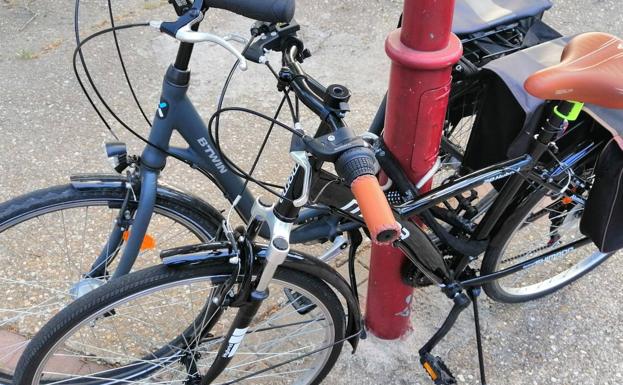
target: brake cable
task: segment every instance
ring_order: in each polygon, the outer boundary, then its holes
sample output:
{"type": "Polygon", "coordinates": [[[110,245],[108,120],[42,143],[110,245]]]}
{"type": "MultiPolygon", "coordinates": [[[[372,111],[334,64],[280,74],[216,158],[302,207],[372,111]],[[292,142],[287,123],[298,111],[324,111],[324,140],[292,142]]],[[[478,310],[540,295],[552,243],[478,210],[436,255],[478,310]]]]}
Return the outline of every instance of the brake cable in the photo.
{"type": "MultiPolygon", "coordinates": [[[[149,27],[150,23],[134,23],[107,28],[94,33],[81,40],[79,30],[79,18],[80,0],[76,0],[75,4],[74,19],[74,29],[76,41],[76,46],[73,56],[73,67],[75,75],[84,94],[100,119],[114,138],[119,141],[118,137],[114,132],[112,128],[89,94],[78,71],[77,64],[77,58],[79,57],[85,74],[90,85],[99,100],[116,121],[125,129],[138,139],[164,153],[168,156],[172,157],[194,168],[198,168],[195,164],[173,153],[150,141],[133,129],[120,118],[113,110],[105,100],[96,86],[86,63],[82,50],[82,46],[94,38],[104,34],[120,30],[138,27],[149,27]]],[[[128,85],[133,89],[130,82],[128,85]]],[[[124,63],[121,67],[125,67],[124,63]]],[[[118,54],[121,54],[119,49],[118,54]]],[[[122,56],[120,59],[123,62],[122,56]]],[[[129,75],[126,79],[128,81],[129,75]]]]}
{"type": "Polygon", "coordinates": [[[133,86],[130,80],[120,48],[116,30],[115,25],[111,0],[107,0],[111,26],[113,29],[112,31],[117,52],[117,55],[119,59],[128,87],[137,106],[145,120],[150,127],[153,126],[151,122],[144,111],[141,104],[138,99],[133,86]]]}
{"type": "MultiPolygon", "coordinates": [[[[202,171],[201,169],[191,162],[151,142],[132,128],[119,117],[103,97],[88,68],[82,49],[85,44],[96,37],[112,32],[117,53],[126,81],[135,103],[149,126],[151,126],[151,122],[146,115],[130,79],[120,47],[117,34],[118,30],[150,26],[148,22],[115,25],[111,1],[107,0],[111,27],[96,32],[83,39],[80,38],[79,22],[80,8],[80,0],[75,0],[74,29],[76,41],[76,46],[73,56],[73,70],[80,87],[87,100],[107,129],[115,139],[119,140],[112,127],[96,104],[93,98],[89,93],[77,67],[77,59],[79,58],[85,75],[97,98],[114,119],[125,129],[138,139],[145,143],[182,162],[202,171]]],[[[286,101],[294,122],[298,120],[299,101],[297,96],[294,104],[286,90],[283,99],[273,119],[256,111],[240,107],[222,108],[224,97],[239,61],[236,61],[230,72],[222,90],[217,111],[211,117],[209,126],[211,133],[212,122],[216,120],[215,131],[218,139],[219,118],[222,113],[229,111],[236,111],[251,114],[271,122],[270,126],[251,169],[250,173],[246,173],[225,156],[223,156],[235,174],[245,179],[245,188],[249,181],[254,183],[281,198],[285,198],[280,194],[269,187],[281,188],[282,186],[264,182],[252,177],[254,171],[275,125],[285,129],[295,135],[302,136],[300,132],[280,122],[277,118],[286,101]]],[[[249,47],[254,39],[250,39],[243,52],[249,47]]],[[[273,68],[266,63],[268,68],[275,74],[273,68]]],[[[220,150],[220,144],[217,139],[215,143],[220,150]]]]}

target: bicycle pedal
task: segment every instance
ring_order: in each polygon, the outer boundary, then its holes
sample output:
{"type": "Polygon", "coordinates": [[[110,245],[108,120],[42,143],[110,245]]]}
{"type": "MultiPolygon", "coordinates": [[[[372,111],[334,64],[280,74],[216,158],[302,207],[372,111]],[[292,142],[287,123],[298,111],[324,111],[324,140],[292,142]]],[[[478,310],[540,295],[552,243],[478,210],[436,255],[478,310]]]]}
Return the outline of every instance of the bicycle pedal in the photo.
{"type": "Polygon", "coordinates": [[[420,357],[420,361],[422,365],[433,381],[435,385],[454,385],[458,383],[448,368],[440,357],[431,355],[430,353],[426,353],[420,357]]]}

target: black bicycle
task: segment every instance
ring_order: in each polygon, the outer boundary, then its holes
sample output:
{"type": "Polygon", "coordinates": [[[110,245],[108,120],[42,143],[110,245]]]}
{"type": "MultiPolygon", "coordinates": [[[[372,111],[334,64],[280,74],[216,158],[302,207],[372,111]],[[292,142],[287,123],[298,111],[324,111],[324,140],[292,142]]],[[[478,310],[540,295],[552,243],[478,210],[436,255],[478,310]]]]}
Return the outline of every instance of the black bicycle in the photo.
{"type": "MultiPolygon", "coordinates": [[[[109,143],[105,149],[119,175],[74,175],[70,184],[52,187],[26,194],[0,205],[0,264],[3,268],[0,286],[7,299],[0,310],[0,332],[4,336],[0,352],[0,382],[10,382],[15,364],[29,340],[50,317],[73,300],[104,284],[115,274],[118,278],[129,271],[159,264],[161,251],[223,238],[222,214],[204,201],[190,194],[155,183],[163,155],[177,158],[202,172],[222,190],[241,216],[248,222],[255,199],[245,187],[250,176],[227,160],[188,100],[183,87],[169,87],[158,107],[156,122],[163,117],[175,122],[191,146],[187,150],[168,146],[168,136],[157,134],[159,125],[151,129],[154,136],[142,157],[128,155],[122,143],[109,143]]],[[[467,2],[457,2],[456,30],[464,43],[465,55],[454,70],[454,79],[439,171],[435,176],[437,185],[455,174],[473,121],[478,111],[478,101],[483,85],[479,79],[478,68],[494,58],[519,50],[556,35],[543,35],[535,41],[536,30],[544,29],[540,16],[550,5],[548,1],[534,0],[529,2],[507,1],[508,15],[473,15],[467,2]]],[[[291,243],[326,243],[330,245],[320,259],[328,261],[349,248],[357,238],[355,231],[361,227],[358,206],[349,190],[332,173],[320,172],[322,182],[314,183],[309,196],[321,205],[303,207],[290,238],[291,243]],[[337,212],[326,207],[338,207],[337,212]]],[[[171,72],[166,76],[181,76],[173,81],[186,85],[186,67],[195,39],[215,41],[235,52],[234,48],[221,38],[188,30],[194,19],[189,13],[191,2],[174,2],[174,8],[180,16],[179,22],[162,24],[171,35],[176,27],[182,41],[175,67],[182,72],[171,72]]],[[[295,34],[299,27],[294,21],[286,25],[259,23],[254,26],[254,34],[264,34],[265,39],[256,38],[245,50],[246,60],[259,61],[264,48],[273,49],[295,34]]],[[[116,116],[99,92],[80,48],[105,34],[112,33],[118,45],[116,31],[147,25],[116,25],[110,6],[111,27],[82,40],[78,36],[79,1],[76,10],[77,49],[73,61],[83,63],[86,79],[78,76],[81,86],[92,85],[105,108],[116,116]]],[[[383,102],[369,130],[378,136],[382,132],[384,116],[383,102]]],[[[405,279],[411,282],[430,283],[421,273],[405,270],[405,279]]],[[[291,113],[296,112],[297,96],[290,92],[293,100],[285,98],[274,117],[294,103],[291,113]]],[[[388,193],[395,203],[403,202],[400,192],[393,187],[388,193]]],[[[462,208],[457,208],[447,213],[456,225],[462,208]]],[[[475,200],[472,205],[483,214],[487,205],[475,200]]],[[[325,88],[312,81],[315,92],[326,93],[325,88]]],[[[212,121],[213,130],[218,134],[218,114],[212,121]]],[[[259,13],[248,16],[262,18],[275,16],[259,13]]],[[[268,236],[268,228],[263,228],[259,235],[268,236]]],[[[135,94],[126,72],[131,94],[135,94]]],[[[377,154],[382,150],[382,143],[378,142],[377,154]]],[[[100,116],[106,112],[96,108],[100,116]]],[[[299,153],[298,161],[305,162],[299,153]]]]}
{"type": "MultiPolygon", "coordinates": [[[[271,49],[283,52],[283,68],[275,73],[281,92],[292,93],[322,120],[313,137],[271,118],[265,118],[292,133],[291,156],[297,163],[276,206],[256,199],[247,226],[231,230],[225,221],[219,241],[175,248],[161,253],[162,265],[123,276],[80,297],[52,319],[35,337],[20,359],[15,378],[15,384],[140,382],[231,383],[245,381],[263,383],[319,383],[330,371],[346,341],[355,349],[362,334],[353,263],[362,228],[374,242],[391,243],[400,248],[414,266],[439,287],[455,304],[441,328],[419,351],[422,365],[438,385],[456,383],[444,362],[431,351],[448,332],[461,312],[472,303],[474,307],[478,348],[481,353],[477,301],[480,286],[497,301],[518,302],[542,297],[574,281],[607,259],[611,254],[600,252],[576,229],[594,179],[594,165],[610,134],[591,124],[584,124],[579,114],[582,102],[558,101],[549,103],[527,154],[458,178],[422,194],[409,182],[378,136],[356,136],[344,121],[347,90],[339,85],[324,87],[303,71],[301,64],[306,58],[304,45],[294,32],[283,32],[290,25],[258,23],[256,35],[280,36],[280,43],[271,49]],[[349,283],[322,261],[290,250],[303,207],[332,214],[339,224],[353,226],[345,231],[351,238],[349,283]],[[477,221],[465,202],[474,188],[500,181],[505,181],[491,208],[477,221]],[[379,171],[377,161],[396,187],[398,195],[392,211],[374,175],[379,171]],[[352,191],[364,218],[331,202],[338,193],[352,191]],[[338,175],[331,178],[321,169],[324,163],[333,163],[338,175]],[[411,220],[416,215],[428,226],[429,234],[411,220]],[[269,241],[266,247],[254,242],[263,232],[269,241]],[[472,263],[486,250],[478,272],[472,263]]],[[[191,149],[169,149],[168,142],[175,121],[195,116],[187,101],[189,46],[181,44],[177,62],[168,69],[162,99],[148,146],[139,161],[142,189],[153,182],[167,155],[162,149],[179,156],[207,150],[205,133],[182,132],[191,149]]],[[[194,32],[187,24],[163,24],[159,27],[171,36],[191,40],[194,32]]],[[[566,87],[577,89],[575,100],[599,103],[584,87],[567,78],[566,87]]],[[[199,24],[205,9],[198,0],[186,14],[192,26],[199,24]]],[[[214,145],[218,147],[218,117],[242,108],[221,108],[212,118],[214,145]]],[[[259,11],[253,3],[234,11],[251,16],[259,11]]],[[[598,76],[597,64],[584,70],[585,75],[598,76]]],[[[137,219],[146,193],[141,190],[137,219]]],[[[245,50],[245,58],[263,61],[245,50]]],[[[287,11],[277,21],[291,21],[287,11]]],[[[556,91],[545,87],[537,96],[556,91]]],[[[138,222],[133,220],[130,244],[138,222]]],[[[481,377],[484,384],[484,367],[481,354],[481,377]]]]}

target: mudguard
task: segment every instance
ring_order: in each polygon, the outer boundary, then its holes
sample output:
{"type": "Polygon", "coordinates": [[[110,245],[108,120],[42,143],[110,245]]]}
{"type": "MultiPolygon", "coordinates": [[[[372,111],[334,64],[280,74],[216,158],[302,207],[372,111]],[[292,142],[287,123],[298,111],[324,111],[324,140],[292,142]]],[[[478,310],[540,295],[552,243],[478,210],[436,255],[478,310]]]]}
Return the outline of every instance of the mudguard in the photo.
{"type": "Polygon", "coordinates": [[[399,219],[402,229],[402,235],[397,245],[404,253],[407,257],[420,271],[437,284],[442,285],[451,279],[451,274],[444,260],[443,255],[422,230],[420,227],[408,219],[399,219]]]}
{"type": "MultiPolygon", "coordinates": [[[[291,250],[282,266],[289,269],[298,271],[312,276],[321,280],[343,297],[346,302],[348,311],[348,318],[346,330],[346,335],[351,337],[347,339],[355,352],[363,327],[363,321],[358,301],[346,280],[327,264],[309,255],[291,250]]],[[[218,264],[228,264],[230,259],[237,256],[226,242],[190,246],[164,251],[161,254],[163,264],[173,267],[180,267],[193,265],[218,264]]],[[[254,243],[253,252],[255,260],[253,270],[259,271],[267,251],[267,246],[254,243]]]]}
{"type": "Polygon", "coordinates": [[[335,290],[346,300],[348,311],[348,322],[346,330],[346,336],[353,336],[347,340],[351,345],[354,353],[361,337],[366,338],[363,334],[363,319],[360,308],[358,298],[356,298],[349,284],[338,272],[322,261],[312,256],[296,251],[290,251],[289,255],[283,265],[293,270],[297,270],[316,277],[322,280],[335,290]]]}
{"type": "MultiPolygon", "coordinates": [[[[357,347],[363,327],[363,321],[358,300],[355,296],[349,284],[338,272],[322,261],[310,255],[297,251],[291,250],[282,266],[305,273],[315,277],[323,281],[336,291],[346,300],[348,311],[348,321],[346,331],[346,336],[352,336],[348,340],[352,347],[354,353],[357,347]]],[[[254,251],[255,255],[261,258],[266,254],[267,247],[263,245],[254,245],[254,251]]]]}
{"type": "MultiPolygon", "coordinates": [[[[212,206],[200,198],[192,194],[180,191],[172,187],[159,184],[157,190],[157,197],[173,201],[190,209],[205,218],[212,218],[217,226],[222,222],[223,218],[220,212],[212,206]]],[[[77,174],[70,176],[70,182],[73,187],[78,190],[97,189],[101,188],[116,189],[126,189],[127,178],[121,175],[107,174],[77,174]]],[[[133,186],[138,195],[140,186],[133,186]]]]}

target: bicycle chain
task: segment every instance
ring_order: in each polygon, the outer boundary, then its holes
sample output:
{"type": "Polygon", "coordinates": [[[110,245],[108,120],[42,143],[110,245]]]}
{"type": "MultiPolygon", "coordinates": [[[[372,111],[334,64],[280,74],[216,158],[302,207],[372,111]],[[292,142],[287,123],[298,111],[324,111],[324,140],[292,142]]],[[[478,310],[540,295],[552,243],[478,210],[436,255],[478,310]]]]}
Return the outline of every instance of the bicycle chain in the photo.
{"type": "Polygon", "coordinates": [[[504,263],[516,260],[524,257],[528,255],[542,251],[551,248],[560,244],[560,241],[557,242],[551,245],[545,245],[537,248],[537,249],[526,252],[521,254],[517,256],[511,257],[507,259],[500,262],[500,263],[504,263]]]}

